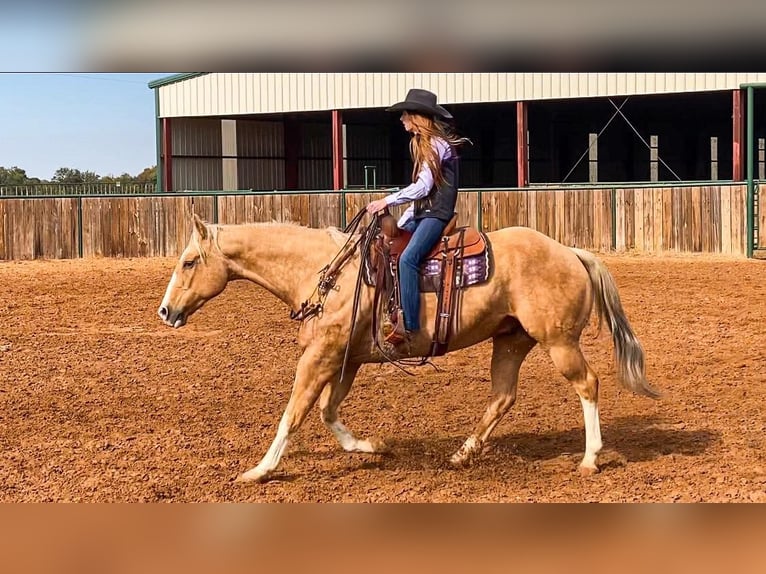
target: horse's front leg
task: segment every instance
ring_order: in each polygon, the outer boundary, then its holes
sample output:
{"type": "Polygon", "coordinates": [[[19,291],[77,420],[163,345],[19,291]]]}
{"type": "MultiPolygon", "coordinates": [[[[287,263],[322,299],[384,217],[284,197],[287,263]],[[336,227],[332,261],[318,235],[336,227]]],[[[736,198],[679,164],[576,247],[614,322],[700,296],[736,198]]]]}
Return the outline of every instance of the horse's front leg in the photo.
{"type": "Polygon", "coordinates": [[[320,399],[320,412],[322,421],[333,434],[343,449],[348,452],[380,453],[389,451],[387,446],[381,439],[359,439],[344,425],[339,416],[338,410],[341,403],[347,395],[360,366],[359,364],[348,364],[342,380],[339,372],[323,390],[320,399]]]}
{"type": "Polygon", "coordinates": [[[289,439],[298,429],[305,419],[306,415],[313,406],[325,386],[338,371],[338,364],[337,353],[317,345],[306,349],[298,362],[295,379],[291,395],[278,427],[277,433],[269,449],[258,465],[238,477],[237,482],[265,481],[277,467],[288,445],[289,439]]]}

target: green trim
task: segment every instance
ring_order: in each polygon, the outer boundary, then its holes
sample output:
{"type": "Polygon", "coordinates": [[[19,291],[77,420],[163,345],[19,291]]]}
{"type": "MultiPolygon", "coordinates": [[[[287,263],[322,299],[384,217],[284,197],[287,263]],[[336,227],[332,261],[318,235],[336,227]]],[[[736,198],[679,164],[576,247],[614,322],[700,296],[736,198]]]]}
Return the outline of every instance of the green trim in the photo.
{"type": "Polygon", "coordinates": [[[81,259],[83,256],[83,220],[82,203],[82,199],[78,197],[77,204],[78,217],[77,240],[78,254],[81,259]]]}
{"type": "MultiPolygon", "coordinates": [[[[557,183],[538,183],[532,184],[528,187],[517,188],[481,188],[485,191],[522,190],[589,189],[628,188],[634,189],[643,188],[656,188],[722,185],[737,185],[743,183],[740,181],[735,181],[731,179],[721,179],[719,180],[694,180],[649,182],[641,181],[607,182],[586,183],[588,182],[567,184],[557,183]]],[[[459,191],[466,191],[462,187],[459,191]]]]}
{"type": "Polygon", "coordinates": [[[479,231],[483,231],[483,217],[482,194],[482,190],[478,190],[477,199],[478,208],[477,211],[477,227],[479,231]]]}
{"type": "MultiPolygon", "coordinates": [[[[753,178],[754,158],[754,90],[754,86],[751,85],[747,87],[747,133],[746,137],[747,155],[747,188],[746,211],[747,222],[746,226],[747,232],[747,257],[751,259],[753,255],[754,237],[754,224],[753,220],[754,204],[754,182],[753,178]]],[[[766,87],[766,84],[759,86],[766,87]]]]}
{"type": "Polygon", "coordinates": [[[148,83],[149,89],[154,89],[183,81],[208,74],[209,73],[181,73],[154,80],[148,83]]]}
{"type": "Polygon", "coordinates": [[[346,209],[347,211],[346,196],[347,190],[343,189],[345,190],[340,190],[340,213],[341,229],[345,229],[347,222],[346,209]]]}
{"type": "MultiPolygon", "coordinates": [[[[486,193],[521,192],[537,191],[551,192],[570,191],[574,189],[608,189],[625,188],[630,189],[668,187],[692,187],[700,185],[711,185],[724,186],[741,185],[741,182],[727,181],[700,182],[696,181],[646,185],[624,184],[606,186],[591,185],[575,186],[516,188],[474,188],[460,189],[460,193],[475,193],[481,196],[486,193]]],[[[219,196],[245,195],[262,196],[271,196],[330,195],[339,194],[343,203],[348,195],[370,194],[372,190],[327,190],[323,189],[311,190],[268,190],[258,191],[250,189],[241,190],[210,190],[171,192],[165,194],[180,197],[219,196]]],[[[155,192],[110,194],[100,193],[79,194],[75,193],[24,195],[1,195],[0,199],[38,199],[109,198],[131,198],[158,197],[159,193],[155,192]]],[[[386,190],[375,190],[374,193],[384,193],[386,190]]]]}
{"type": "Polygon", "coordinates": [[[163,191],[162,185],[163,177],[161,146],[161,138],[162,128],[160,116],[159,91],[155,91],[155,98],[156,130],[156,180],[155,189],[158,191],[163,191]]]}

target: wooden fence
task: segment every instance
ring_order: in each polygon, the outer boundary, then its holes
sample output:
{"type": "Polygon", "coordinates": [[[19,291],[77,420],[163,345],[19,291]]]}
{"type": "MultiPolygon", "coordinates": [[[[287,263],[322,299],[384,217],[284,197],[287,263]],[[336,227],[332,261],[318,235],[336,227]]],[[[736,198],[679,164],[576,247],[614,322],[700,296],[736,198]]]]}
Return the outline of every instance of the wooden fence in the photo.
{"type": "Polygon", "coordinates": [[[146,194],[156,192],[156,184],[151,182],[122,181],[118,182],[100,182],[71,184],[59,183],[39,183],[20,185],[8,185],[0,186],[0,197],[48,196],[69,195],[115,195],[146,194]]]}
{"type": "MultiPolygon", "coordinates": [[[[209,222],[236,223],[271,221],[292,221],[312,227],[341,226],[373,199],[383,197],[383,193],[356,192],[218,194],[159,194],[133,196],[0,199],[0,259],[169,256],[178,256],[189,239],[193,211],[209,222]]],[[[627,188],[563,189],[536,188],[506,191],[461,191],[458,202],[459,225],[475,225],[486,231],[517,225],[533,227],[566,245],[601,251],[701,252],[743,255],[747,254],[746,184],[627,188]]],[[[755,245],[766,247],[766,185],[760,188],[759,239],[755,245]]]]}

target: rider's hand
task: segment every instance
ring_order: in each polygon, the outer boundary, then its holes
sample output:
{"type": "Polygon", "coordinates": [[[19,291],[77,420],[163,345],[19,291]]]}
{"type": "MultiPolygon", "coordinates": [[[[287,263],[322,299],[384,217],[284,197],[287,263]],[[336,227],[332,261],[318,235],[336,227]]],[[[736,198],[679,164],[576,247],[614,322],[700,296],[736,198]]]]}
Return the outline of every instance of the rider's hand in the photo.
{"type": "Polygon", "coordinates": [[[381,199],[370,202],[367,206],[367,212],[372,215],[374,215],[382,211],[387,208],[388,204],[386,203],[385,199],[381,199]]]}

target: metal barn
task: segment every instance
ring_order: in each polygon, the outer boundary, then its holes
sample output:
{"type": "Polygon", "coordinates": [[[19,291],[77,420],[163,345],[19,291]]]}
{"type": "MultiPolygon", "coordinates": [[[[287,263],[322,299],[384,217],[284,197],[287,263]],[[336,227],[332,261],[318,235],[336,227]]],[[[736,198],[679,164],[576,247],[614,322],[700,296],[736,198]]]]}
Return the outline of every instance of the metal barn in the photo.
{"type": "MultiPolygon", "coordinates": [[[[167,191],[196,190],[284,190],[349,189],[407,184],[410,170],[406,136],[395,114],[385,113],[385,107],[403,98],[410,87],[431,89],[455,117],[458,130],[472,139],[474,145],[462,150],[461,188],[501,188],[568,183],[679,181],[740,181],[744,179],[744,138],[747,116],[746,86],[766,81],[766,74],[754,73],[192,73],[167,77],[148,84],[156,93],[157,124],[158,188],[167,191]]],[[[756,90],[753,97],[755,146],[766,138],[766,94],[756,90]]],[[[756,168],[763,175],[763,153],[756,168]]]]}

